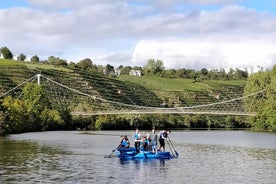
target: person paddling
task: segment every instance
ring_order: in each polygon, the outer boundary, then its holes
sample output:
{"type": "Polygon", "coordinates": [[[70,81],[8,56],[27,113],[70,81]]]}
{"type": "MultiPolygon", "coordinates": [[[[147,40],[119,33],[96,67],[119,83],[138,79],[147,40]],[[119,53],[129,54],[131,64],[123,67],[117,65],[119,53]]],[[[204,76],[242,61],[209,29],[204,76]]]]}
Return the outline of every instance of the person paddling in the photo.
{"type": "Polygon", "coordinates": [[[128,137],[125,135],[124,137],[122,134],[121,139],[120,147],[123,148],[129,148],[130,144],[128,137]]]}
{"type": "Polygon", "coordinates": [[[160,132],[159,141],[160,145],[160,149],[161,151],[165,151],[165,139],[169,138],[168,137],[168,134],[172,131],[168,130],[163,130],[161,131],[160,132]]]}

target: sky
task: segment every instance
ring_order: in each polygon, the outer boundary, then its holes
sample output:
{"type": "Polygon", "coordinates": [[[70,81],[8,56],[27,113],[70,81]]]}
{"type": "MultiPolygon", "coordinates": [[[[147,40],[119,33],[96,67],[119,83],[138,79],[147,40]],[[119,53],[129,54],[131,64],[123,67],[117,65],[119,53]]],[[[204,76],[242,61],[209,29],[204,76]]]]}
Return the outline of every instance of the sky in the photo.
{"type": "Polygon", "coordinates": [[[115,67],[121,66],[145,66],[149,59],[162,60],[166,69],[178,69],[183,68],[194,69],[226,67],[236,68],[261,66],[269,69],[276,64],[276,0],[11,0],[0,0],[0,47],[8,47],[14,55],[25,54],[29,58],[35,55],[44,60],[51,56],[59,57],[68,61],[76,62],[89,57],[94,64],[101,65],[110,64],[115,67]]]}

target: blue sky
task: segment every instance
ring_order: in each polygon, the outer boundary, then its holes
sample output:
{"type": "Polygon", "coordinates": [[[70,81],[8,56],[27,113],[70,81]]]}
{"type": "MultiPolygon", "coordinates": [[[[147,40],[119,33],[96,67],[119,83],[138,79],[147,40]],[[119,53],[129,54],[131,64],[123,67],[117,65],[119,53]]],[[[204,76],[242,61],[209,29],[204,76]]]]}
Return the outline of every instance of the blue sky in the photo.
{"type": "Polygon", "coordinates": [[[269,68],[276,63],[276,10],[276,0],[144,0],[52,0],[2,0],[0,4],[0,21],[3,25],[0,30],[0,46],[6,46],[16,55],[23,53],[29,57],[37,55],[42,59],[46,59],[51,55],[75,62],[88,57],[96,64],[103,65],[110,64],[116,67],[120,65],[127,66],[144,66],[148,59],[161,59],[166,68],[187,68],[200,69],[204,67],[245,67],[259,65],[269,68]]]}
{"type": "MultiPolygon", "coordinates": [[[[258,10],[259,11],[266,11],[270,12],[274,14],[276,11],[276,0],[236,0],[230,1],[225,1],[231,4],[235,4],[246,7],[258,10]]],[[[212,3],[208,4],[196,3],[195,4],[191,3],[180,3],[183,1],[178,1],[181,7],[183,8],[175,7],[176,12],[179,9],[183,10],[188,10],[188,8],[197,9],[213,10],[225,5],[222,0],[222,3],[212,3]]],[[[1,9],[5,8],[22,7],[32,7],[32,1],[24,0],[1,0],[0,7],[1,9]]],[[[140,1],[128,1],[130,4],[135,5],[141,5],[150,4],[151,1],[146,2],[140,1]]],[[[194,1],[189,1],[192,2],[194,1]]]]}

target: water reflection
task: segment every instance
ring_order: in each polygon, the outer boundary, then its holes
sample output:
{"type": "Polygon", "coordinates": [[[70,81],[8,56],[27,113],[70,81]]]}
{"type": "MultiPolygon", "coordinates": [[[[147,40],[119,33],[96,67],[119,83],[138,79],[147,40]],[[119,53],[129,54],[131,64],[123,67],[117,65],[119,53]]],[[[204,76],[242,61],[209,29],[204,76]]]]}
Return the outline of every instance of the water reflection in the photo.
{"type": "Polygon", "coordinates": [[[275,135],[257,134],[242,132],[174,132],[172,136],[175,148],[180,155],[177,159],[164,160],[156,159],[145,159],[123,160],[116,157],[105,158],[117,144],[116,139],[114,142],[114,135],[120,135],[122,132],[112,132],[95,132],[91,134],[81,134],[81,132],[48,132],[13,135],[9,137],[0,137],[0,183],[109,183],[152,183],[150,184],[192,183],[272,183],[276,181],[276,162],[275,135]]]}
{"type": "Polygon", "coordinates": [[[19,141],[3,140],[3,138],[0,142],[0,172],[1,176],[5,178],[5,181],[9,182],[18,181],[24,182],[31,181],[40,181],[39,178],[43,176],[43,172],[44,168],[54,170],[56,170],[55,166],[59,164],[55,161],[61,160],[62,156],[67,154],[65,151],[52,148],[51,147],[32,142],[26,141],[19,141]],[[59,157],[61,158],[54,158],[59,157]]]}
{"type": "Polygon", "coordinates": [[[161,166],[159,167],[163,166],[164,167],[167,160],[168,162],[168,159],[121,159],[123,158],[119,159],[120,160],[120,164],[123,165],[127,164],[131,164],[133,163],[137,165],[143,164],[146,165],[148,164],[152,166],[161,166]]]}

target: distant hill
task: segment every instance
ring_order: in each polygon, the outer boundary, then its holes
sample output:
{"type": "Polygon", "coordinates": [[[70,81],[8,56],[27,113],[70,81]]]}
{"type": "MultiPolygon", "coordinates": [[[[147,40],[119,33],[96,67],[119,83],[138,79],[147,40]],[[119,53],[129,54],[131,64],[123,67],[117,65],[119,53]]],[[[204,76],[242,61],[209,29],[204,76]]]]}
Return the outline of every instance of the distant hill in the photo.
{"type": "Polygon", "coordinates": [[[85,71],[63,67],[58,67],[53,65],[41,64],[35,64],[10,60],[0,59],[0,95],[16,86],[26,80],[39,73],[71,88],[76,89],[84,93],[100,96],[102,98],[123,103],[140,105],[145,106],[166,106],[170,107],[177,106],[190,106],[200,104],[207,104],[213,102],[231,99],[241,96],[246,82],[245,80],[237,81],[206,80],[199,82],[189,79],[174,79],[149,76],[144,76],[140,77],[127,75],[115,77],[110,77],[94,73],[89,73],[85,71]]]}

